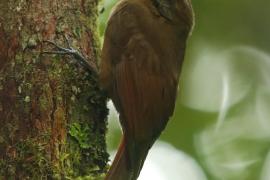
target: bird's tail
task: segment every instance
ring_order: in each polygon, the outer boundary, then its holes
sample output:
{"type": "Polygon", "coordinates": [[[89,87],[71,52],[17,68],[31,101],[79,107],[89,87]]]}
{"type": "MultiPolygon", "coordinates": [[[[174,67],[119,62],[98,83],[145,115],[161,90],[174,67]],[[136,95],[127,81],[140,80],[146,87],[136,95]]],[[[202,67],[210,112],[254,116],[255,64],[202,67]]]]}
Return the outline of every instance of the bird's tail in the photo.
{"type": "Polygon", "coordinates": [[[117,153],[111,166],[106,176],[105,180],[135,180],[137,179],[139,175],[145,159],[148,153],[149,147],[144,146],[142,145],[140,146],[129,144],[126,139],[124,135],[121,142],[121,143],[118,149],[117,153]]]}

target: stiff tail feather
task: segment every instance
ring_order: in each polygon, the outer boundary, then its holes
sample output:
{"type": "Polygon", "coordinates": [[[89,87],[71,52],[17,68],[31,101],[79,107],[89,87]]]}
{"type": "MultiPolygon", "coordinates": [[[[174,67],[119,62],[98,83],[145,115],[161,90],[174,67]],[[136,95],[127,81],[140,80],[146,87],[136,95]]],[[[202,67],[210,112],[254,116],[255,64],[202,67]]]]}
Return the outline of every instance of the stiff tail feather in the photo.
{"type": "Polygon", "coordinates": [[[146,157],[148,153],[149,147],[141,146],[136,146],[134,145],[128,146],[128,143],[124,135],[119,146],[117,153],[109,170],[106,176],[105,180],[136,180],[138,177],[146,157]]]}

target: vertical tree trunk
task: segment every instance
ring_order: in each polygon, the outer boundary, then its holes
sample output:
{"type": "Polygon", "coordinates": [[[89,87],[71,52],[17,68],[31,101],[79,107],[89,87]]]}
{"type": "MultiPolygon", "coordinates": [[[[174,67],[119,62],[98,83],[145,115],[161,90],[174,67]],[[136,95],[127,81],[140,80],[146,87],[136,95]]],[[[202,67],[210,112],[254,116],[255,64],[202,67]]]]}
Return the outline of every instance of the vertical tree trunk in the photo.
{"type": "Polygon", "coordinates": [[[53,49],[49,44],[42,41],[51,40],[65,46],[63,34],[70,38],[72,46],[78,48],[89,61],[96,63],[99,55],[98,39],[96,35],[97,0],[17,0],[13,1],[3,0],[0,4],[0,179],[66,179],[81,176],[98,177],[105,171],[108,158],[106,151],[105,138],[107,109],[106,108],[106,99],[98,87],[96,79],[74,63],[71,57],[66,57],[55,55],[40,55],[41,51],[53,49]]]}

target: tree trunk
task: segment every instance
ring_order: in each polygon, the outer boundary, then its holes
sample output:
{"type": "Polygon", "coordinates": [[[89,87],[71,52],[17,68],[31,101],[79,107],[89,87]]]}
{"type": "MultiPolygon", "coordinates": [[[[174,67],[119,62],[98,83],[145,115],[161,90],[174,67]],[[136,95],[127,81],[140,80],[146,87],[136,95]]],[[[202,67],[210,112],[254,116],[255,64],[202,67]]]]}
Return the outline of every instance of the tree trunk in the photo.
{"type": "Polygon", "coordinates": [[[97,0],[24,0],[8,1],[1,0],[0,5],[0,179],[73,179],[80,176],[87,176],[91,179],[101,177],[106,168],[108,158],[105,142],[106,120],[107,115],[106,98],[99,89],[96,78],[75,63],[71,57],[55,55],[42,55],[42,51],[53,50],[53,47],[43,40],[52,40],[65,47],[64,34],[68,37],[72,46],[78,49],[90,61],[96,64],[99,56],[99,46],[96,34],[97,0]]]}

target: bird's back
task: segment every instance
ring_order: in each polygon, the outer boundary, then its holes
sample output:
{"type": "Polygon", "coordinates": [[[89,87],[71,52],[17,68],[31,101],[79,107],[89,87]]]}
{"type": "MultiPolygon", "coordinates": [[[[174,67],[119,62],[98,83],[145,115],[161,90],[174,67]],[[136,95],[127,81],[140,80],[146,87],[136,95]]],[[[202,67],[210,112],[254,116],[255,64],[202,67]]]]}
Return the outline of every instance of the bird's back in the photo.
{"type": "Polygon", "coordinates": [[[102,52],[101,73],[101,85],[107,90],[120,114],[121,120],[125,133],[128,133],[132,137],[142,141],[158,136],[166,124],[169,118],[173,113],[177,90],[178,79],[183,59],[187,35],[178,27],[161,16],[155,6],[150,1],[144,0],[121,1],[116,7],[109,20],[107,29],[105,33],[105,39],[102,52]]]}

